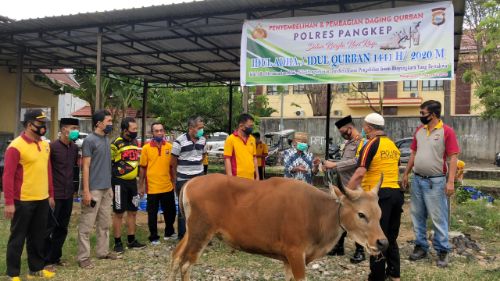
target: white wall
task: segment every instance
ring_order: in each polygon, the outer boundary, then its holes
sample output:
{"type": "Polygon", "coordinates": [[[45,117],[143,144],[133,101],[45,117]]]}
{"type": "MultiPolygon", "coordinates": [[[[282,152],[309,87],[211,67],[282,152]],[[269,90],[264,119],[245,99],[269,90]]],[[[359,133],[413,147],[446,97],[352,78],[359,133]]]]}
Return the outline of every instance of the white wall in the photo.
{"type": "Polygon", "coordinates": [[[72,117],[71,114],[72,113],[86,105],[87,105],[87,102],[83,100],[76,97],[69,93],[65,93],[67,94],[63,94],[59,95],[58,106],[59,110],[58,114],[59,118],[65,118],[72,117]]]}

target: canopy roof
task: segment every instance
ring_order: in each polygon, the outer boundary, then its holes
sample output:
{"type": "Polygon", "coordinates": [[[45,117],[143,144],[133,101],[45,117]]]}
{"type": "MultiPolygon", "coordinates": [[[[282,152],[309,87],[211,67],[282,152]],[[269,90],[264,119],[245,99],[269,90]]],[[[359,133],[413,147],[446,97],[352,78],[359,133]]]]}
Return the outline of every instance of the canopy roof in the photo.
{"type": "MultiPolygon", "coordinates": [[[[24,71],[37,73],[39,69],[51,69],[55,70],[63,68],[84,69],[96,69],[97,34],[102,34],[102,74],[116,74],[145,79],[147,81],[183,86],[194,86],[207,83],[218,84],[239,83],[240,44],[242,24],[245,19],[299,17],[399,7],[439,1],[396,1],[340,0],[336,1],[316,0],[210,0],[203,1],[130,9],[13,21],[0,22],[0,66],[7,66],[11,72],[16,70],[18,52],[24,52],[24,71]]],[[[457,66],[464,11],[464,0],[454,0],[455,18],[455,67],[457,66]]]]}

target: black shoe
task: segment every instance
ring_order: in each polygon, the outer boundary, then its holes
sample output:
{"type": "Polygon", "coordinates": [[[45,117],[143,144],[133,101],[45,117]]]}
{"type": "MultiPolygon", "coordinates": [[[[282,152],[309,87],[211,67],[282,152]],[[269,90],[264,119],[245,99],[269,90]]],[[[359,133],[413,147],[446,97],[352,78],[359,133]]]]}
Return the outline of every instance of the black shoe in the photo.
{"type": "Polygon", "coordinates": [[[438,259],[436,263],[437,266],[441,268],[444,268],[448,266],[449,261],[448,257],[448,253],[446,252],[438,252],[438,259]]]}
{"type": "Polygon", "coordinates": [[[350,258],[350,262],[354,264],[357,264],[365,260],[366,259],[365,255],[364,250],[359,250],[357,248],[352,258],[350,258]]]}
{"type": "Polygon", "coordinates": [[[411,261],[416,261],[424,258],[427,256],[427,252],[421,247],[419,246],[415,246],[415,247],[412,254],[410,254],[409,259],[411,261]]]}
{"type": "Polygon", "coordinates": [[[119,243],[115,243],[114,247],[114,251],[117,253],[122,253],[124,252],[124,248],[122,243],[120,241],[119,243]]]}
{"type": "Polygon", "coordinates": [[[343,256],[345,254],[344,247],[342,246],[335,246],[331,251],[327,253],[327,255],[332,256],[343,256]]]}
{"type": "Polygon", "coordinates": [[[128,248],[131,249],[142,249],[146,247],[146,245],[141,243],[136,240],[135,239],[132,243],[128,243],[128,248]]]}

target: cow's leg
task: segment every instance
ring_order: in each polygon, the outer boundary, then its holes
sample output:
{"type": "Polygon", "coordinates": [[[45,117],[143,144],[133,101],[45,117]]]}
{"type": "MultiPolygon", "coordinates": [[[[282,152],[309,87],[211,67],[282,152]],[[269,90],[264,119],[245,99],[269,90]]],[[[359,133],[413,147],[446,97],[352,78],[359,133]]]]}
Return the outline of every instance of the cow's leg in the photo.
{"type": "Polygon", "coordinates": [[[181,241],[180,241],[174,250],[172,254],[172,258],[171,262],[170,271],[169,275],[167,279],[169,281],[174,281],[177,274],[178,274],[180,267],[180,263],[183,258],[184,254],[184,250],[186,245],[188,235],[187,232],[181,241]]]}
{"type": "Polygon", "coordinates": [[[305,257],[303,252],[295,251],[293,252],[292,252],[286,256],[291,268],[295,281],[306,281],[305,266],[305,257]]]}
{"type": "Polygon", "coordinates": [[[184,254],[182,259],[180,263],[180,267],[181,271],[182,281],[190,281],[190,272],[191,268],[196,262],[213,235],[214,234],[210,234],[203,237],[198,236],[192,240],[188,235],[188,240],[187,240],[185,249],[184,250],[184,254]]]}
{"type": "Polygon", "coordinates": [[[290,264],[286,261],[284,261],[285,280],[286,281],[293,281],[293,275],[292,270],[290,264]]]}

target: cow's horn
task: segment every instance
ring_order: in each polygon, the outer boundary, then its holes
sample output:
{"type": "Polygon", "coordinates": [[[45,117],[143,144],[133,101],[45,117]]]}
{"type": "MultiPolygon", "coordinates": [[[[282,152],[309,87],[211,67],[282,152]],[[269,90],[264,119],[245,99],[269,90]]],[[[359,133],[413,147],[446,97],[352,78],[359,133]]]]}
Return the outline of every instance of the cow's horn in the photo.
{"type": "Polygon", "coordinates": [[[382,172],[381,175],[381,176],[379,181],[376,186],[372,189],[372,192],[378,195],[379,190],[383,182],[384,176],[382,172]]]}
{"type": "Polygon", "coordinates": [[[351,189],[347,187],[347,188],[344,189],[344,192],[348,198],[352,201],[356,200],[361,196],[361,192],[363,192],[363,190],[359,187],[358,187],[354,190],[351,189]]]}
{"type": "Polygon", "coordinates": [[[342,193],[338,187],[334,185],[330,184],[329,186],[330,192],[332,195],[332,197],[336,200],[340,200],[340,198],[342,195],[342,193]]]}

